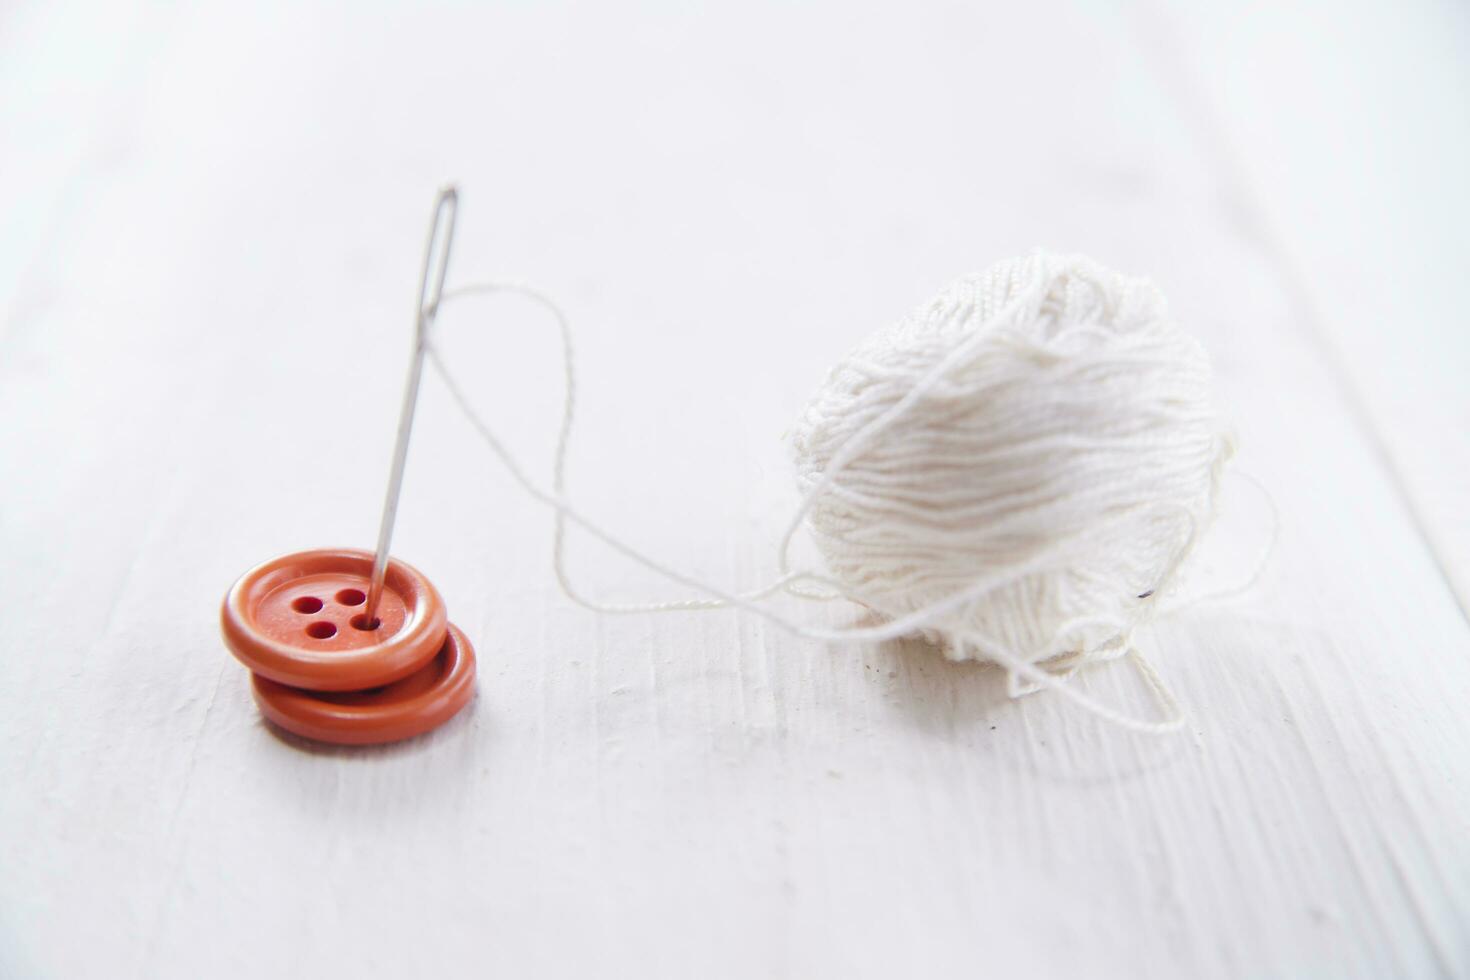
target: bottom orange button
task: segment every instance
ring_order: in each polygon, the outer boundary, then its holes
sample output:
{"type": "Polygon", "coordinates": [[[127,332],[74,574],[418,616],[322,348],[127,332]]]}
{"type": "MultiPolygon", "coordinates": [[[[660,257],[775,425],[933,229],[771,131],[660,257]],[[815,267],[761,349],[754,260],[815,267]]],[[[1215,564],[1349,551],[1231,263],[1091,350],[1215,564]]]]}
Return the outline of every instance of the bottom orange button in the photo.
{"type": "Polygon", "coordinates": [[[262,712],[273,722],[292,733],[317,741],[351,745],[376,744],[405,739],[437,728],[463,708],[473,694],[476,665],[473,648],[463,632],[449,623],[442,649],[427,665],[408,676],[384,686],[363,691],[326,692],[290,687],[257,674],[253,675],[254,696],[262,712]]]}

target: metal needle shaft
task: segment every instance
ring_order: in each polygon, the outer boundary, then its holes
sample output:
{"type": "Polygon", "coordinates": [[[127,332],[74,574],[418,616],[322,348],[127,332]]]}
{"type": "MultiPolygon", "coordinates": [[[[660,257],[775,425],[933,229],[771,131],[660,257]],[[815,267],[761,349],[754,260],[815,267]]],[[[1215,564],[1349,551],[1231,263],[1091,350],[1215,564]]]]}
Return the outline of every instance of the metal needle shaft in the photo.
{"type": "Polygon", "coordinates": [[[457,208],[457,189],[451,185],[441,190],[436,200],[426,247],[415,324],[414,347],[400,415],[386,496],[380,526],[370,586],[365,609],[365,620],[371,629],[377,626],[376,612],[382,596],[391,542],[428,339],[442,296],[452,246],[457,208]]]}

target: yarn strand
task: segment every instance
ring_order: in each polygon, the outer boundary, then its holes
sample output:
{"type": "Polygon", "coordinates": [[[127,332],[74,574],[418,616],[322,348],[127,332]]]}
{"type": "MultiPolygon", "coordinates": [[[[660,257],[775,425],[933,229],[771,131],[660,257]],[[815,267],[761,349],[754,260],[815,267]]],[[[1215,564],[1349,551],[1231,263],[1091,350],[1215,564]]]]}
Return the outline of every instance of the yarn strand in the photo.
{"type": "MultiPolygon", "coordinates": [[[[784,531],[778,552],[779,576],[768,585],[746,592],[727,591],[703,582],[641,552],[578,511],[566,496],[565,463],[576,406],[574,355],[570,327],[559,305],[531,286],[508,283],[480,283],[447,290],[441,304],[476,295],[517,294],[541,306],[554,318],[562,346],[564,401],[553,457],[551,486],[548,490],[535,481],[480,415],[444,361],[433,338],[428,342],[429,361],[472,428],[524,492],[554,512],[553,566],[559,586],[572,601],[595,612],[636,613],[736,608],[752,613],[797,636],[831,642],[889,640],[926,630],[979,598],[1066,563],[1070,549],[1089,536],[1095,541],[1106,528],[1091,527],[1074,538],[1062,537],[1028,559],[972,578],[965,586],[872,627],[819,628],[799,623],[760,604],[782,591],[806,598],[863,597],[830,576],[790,568],[789,546],[822,494],[843,489],[835,484],[844,469],[925,399],[947,394],[947,376],[987,339],[981,330],[931,365],[902,397],[868,417],[833,453],[820,477],[805,488],[800,505],[784,531]],[[577,527],[622,556],[701,596],[654,603],[607,603],[589,599],[572,584],[564,563],[568,524],[577,527]]],[[[1179,729],[1186,719],[1177,701],[1158,674],[1128,641],[1109,655],[1081,652],[1063,657],[1048,657],[1049,647],[1085,627],[1128,630],[1120,623],[1098,618],[1086,622],[1075,618],[1062,623],[1045,643],[1023,656],[1005,642],[973,630],[956,630],[954,639],[1006,670],[1011,696],[1049,689],[1107,721],[1130,730],[1155,734],[1179,729]],[[1162,711],[1162,720],[1137,719],[1079,691],[1067,682],[1084,661],[1120,657],[1130,660],[1162,711]]],[[[1116,513],[1111,521],[1120,531],[1149,513],[1178,511],[1188,527],[1184,544],[1161,578],[1170,579],[1201,529],[1190,510],[1164,501],[1146,501],[1116,513]]],[[[1014,299],[1000,316],[1018,319],[1036,315],[1045,297],[1032,292],[1014,299]]],[[[1083,359],[1073,369],[1085,369],[1083,359]]]]}

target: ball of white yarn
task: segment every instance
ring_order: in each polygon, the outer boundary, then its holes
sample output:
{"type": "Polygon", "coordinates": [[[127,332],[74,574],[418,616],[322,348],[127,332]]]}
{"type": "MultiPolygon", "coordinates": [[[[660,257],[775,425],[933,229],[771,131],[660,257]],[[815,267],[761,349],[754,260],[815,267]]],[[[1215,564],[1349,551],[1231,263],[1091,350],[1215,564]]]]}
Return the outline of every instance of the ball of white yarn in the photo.
{"type": "Polygon", "coordinates": [[[1232,444],[1210,403],[1210,365],[1202,346],[1172,323],[1159,290],[1146,280],[1120,276],[1085,258],[1037,252],[961,279],[894,326],[877,333],[835,367],[791,433],[800,487],[809,497],[806,521],[832,577],[846,594],[888,619],[910,618],[954,659],[1074,660],[1123,654],[1136,627],[1148,619],[1214,514],[1219,481],[1232,444]]]}

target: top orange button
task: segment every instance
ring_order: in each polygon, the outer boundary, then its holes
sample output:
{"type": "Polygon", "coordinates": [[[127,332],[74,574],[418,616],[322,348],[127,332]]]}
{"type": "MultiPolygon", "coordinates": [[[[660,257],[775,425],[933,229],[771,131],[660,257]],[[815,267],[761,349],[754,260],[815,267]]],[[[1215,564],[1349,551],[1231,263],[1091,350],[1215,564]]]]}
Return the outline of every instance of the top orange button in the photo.
{"type": "Polygon", "coordinates": [[[444,603],[430,582],[417,570],[395,558],[389,561],[375,625],[365,622],[364,607],[372,576],[373,554],[353,549],[296,552],[269,561],[245,573],[228,592],[221,613],[222,633],[232,653],[255,673],[288,686],[319,691],[356,691],[392,683],[425,666],[444,646],[447,623],[444,603]]]}

